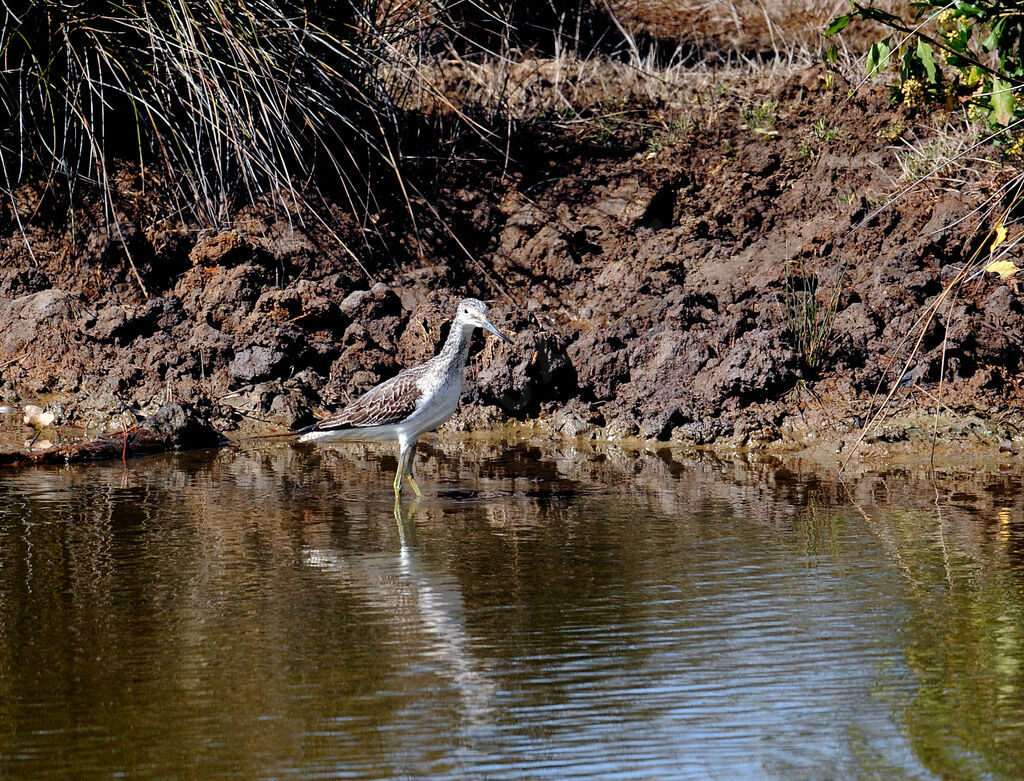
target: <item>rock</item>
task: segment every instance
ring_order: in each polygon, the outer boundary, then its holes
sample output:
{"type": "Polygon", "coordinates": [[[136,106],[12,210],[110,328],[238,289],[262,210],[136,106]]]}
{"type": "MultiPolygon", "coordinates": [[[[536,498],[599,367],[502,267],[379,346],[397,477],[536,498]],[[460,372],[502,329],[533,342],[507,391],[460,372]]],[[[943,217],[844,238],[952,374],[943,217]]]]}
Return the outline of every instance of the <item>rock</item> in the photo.
{"type": "Polygon", "coordinates": [[[37,428],[47,428],[52,424],[55,418],[55,414],[50,411],[46,411],[37,405],[27,404],[23,406],[23,422],[27,425],[37,428]]]}
{"type": "Polygon", "coordinates": [[[773,394],[795,383],[799,376],[799,363],[796,353],[759,331],[738,340],[709,378],[711,382],[707,387],[711,399],[716,395],[722,400],[729,399],[736,404],[773,394]]]}
{"type": "Polygon", "coordinates": [[[108,305],[99,310],[95,319],[91,326],[87,329],[90,336],[102,342],[112,342],[126,335],[128,318],[125,309],[118,305],[108,305]]]}
{"type": "Polygon", "coordinates": [[[178,297],[169,294],[169,296],[153,298],[147,301],[140,314],[140,320],[144,323],[143,328],[146,332],[151,333],[158,331],[169,331],[185,319],[182,302],[178,297]]]}
{"type": "Polygon", "coordinates": [[[574,368],[565,350],[565,338],[558,334],[528,329],[514,333],[514,345],[505,345],[488,336],[474,381],[477,396],[486,404],[496,404],[513,417],[521,418],[536,413],[542,403],[553,401],[567,401],[576,390],[576,376],[574,368]]]}
{"type": "Polygon", "coordinates": [[[227,369],[229,376],[232,380],[245,384],[282,376],[288,357],[285,353],[271,348],[259,346],[253,346],[244,349],[238,353],[227,369]]]}
{"type": "Polygon", "coordinates": [[[204,365],[214,366],[218,360],[230,355],[234,348],[235,340],[231,337],[206,323],[201,323],[193,327],[187,343],[189,351],[201,354],[201,359],[204,365]]]}
{"type": "Polygon", "coordinates": [[[706,418],[683,424],[679,426],[673,431],[671,439],[675,441],[681,441],[698,445],[709,444],[721,438],[730,436],[734,430],[733,422],[723,418],[706,418]]]}
{"type": "Polygon", "coordinates": [[[858,302],[850,305],[837,314],[833,322],[832,331],[833,347],[831,352],[837,355],[842,365],[855,368],[862,367],[867,360],[870,342],[880,333],[881,325],[879,320],[864,303],[858,302]]]}
{"type": "Polygon", "coordinates": [[[674,428],[684,423],[689,423],[695,419],[695,412],[683,402],[678,400],[666,405],[659,405],[645,416],[639,424],[639,435],[646,439],[668,440],[674,428]]]}
{"type": "Polygon", "coordinates": [[[560,407],[553,412],[551,418],[551,428],[554,433],[566,438],[577,438],[587,434],[593,435],[597,430],[598,421],[595,419],[595,415],[583,404],[576,399],[560,407]]]}
{"type": "Polygon", "coordinates": [[[314,418],[309,407],[291,394],[278,394],[271,400],[269,414],[287,428],[297,428],[313,422],[314,418]]]}
{"type": "Polygon", "coordinates": [[[631,368],[626,347],[629,340],[635,334],[626,324],[618,324],[608,329],[594,329],[584,332],[579,339],[568,346],[567,355],[578,378],[578,382],[585,394],[599,401],[606,401],[614,398],[620,385],[629,381],[631,368]]]}
{"type": "Polygon", "coordinates": [[[177,449],[211,447],[219,445],[221,436],[198,417],[193,410],[175,402],[162,406],[140,424],[139,429],[149,433],[153,439],[163,443],[168,449],[173,448],[177,449]]]}
{"type": "Polygon", "coordinates": [[[267,284],[273,280],[273,274],[263,267],[254,263],[243,263],[230,268],[216,267],[211,270],[200,268],[193,269],[183,276],[176,286],[174,294],[181,299],[184,311],[198,321],[204,321],[227,332],[238,330],[249,314],[262,294],[267,284]]]}
{"type": "Polygon", "coordinates": [[[48,320],[60,317],[64,317],[70,314],[70,297],[62,290],[51,288],[39,292],[20,297],[14,301],[14,308],[21,320],[30,325],[38,325],[48,320]]]}
{"type": "Polygon", "coordinates": [[[0,364],[5,360],[5,355],[12,356],[39,348],[41,355],[46,355],[50,360],[66,351],[66,340],[76,328],[72,298],[62,290],[52,288],[13,299],[0,299],[0,364]]]}
{"type": "Polygon", "coordinates": [[[189,253],[189,257],[194,265],[221,266],[234,266],[253,261],[263,263],[270,257],[262,240],[235,230],[230,230],[199,240],[189,253]]]}
{"type": "Polygon", "coordinates": [[[302,314],[302,301],[298,293],[293,290],[270,289],[262,293],[256,302],[248,318],[251,321],[265,321],[277,323],[288,322],[302,314]]]}
{"type": "Polygon", "coordinates": [[[298,372],[288,379],[284,384],[285,387],[296,390],[307,397],[315,397],[317,391],[323,388],[326,381],[324,377],[312,370],[307,368],[298,372]]]}
{"type": "Polygon", "coordinates": [[[348,295],[340,304],[338,308],[342,318],[350,322],[358,323],[365,328],[370,328],[373,323],[383,318],[398,317],[402,315],[401,299],[384,283],[377,282],[370,290],[358,290],[348,295]]]}

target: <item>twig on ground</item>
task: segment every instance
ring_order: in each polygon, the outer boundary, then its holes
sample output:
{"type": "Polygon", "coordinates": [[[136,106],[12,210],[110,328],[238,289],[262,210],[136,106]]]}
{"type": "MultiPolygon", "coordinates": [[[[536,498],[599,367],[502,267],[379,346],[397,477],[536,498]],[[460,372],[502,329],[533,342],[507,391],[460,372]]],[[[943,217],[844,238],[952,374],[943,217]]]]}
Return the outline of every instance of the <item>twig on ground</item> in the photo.
{"type": "Polygon", "coordinates": [[[21,362],[23,360],[27,357],[28,353],[23,353],[13,358],[0,365],[0,369],[4,369],[21,362]]]}

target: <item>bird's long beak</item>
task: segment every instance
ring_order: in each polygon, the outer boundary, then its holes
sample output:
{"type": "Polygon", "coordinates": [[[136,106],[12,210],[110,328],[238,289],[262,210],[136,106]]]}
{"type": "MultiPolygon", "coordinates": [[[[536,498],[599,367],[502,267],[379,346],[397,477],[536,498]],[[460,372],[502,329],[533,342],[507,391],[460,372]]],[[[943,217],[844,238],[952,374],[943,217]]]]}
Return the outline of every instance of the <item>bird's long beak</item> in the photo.
{"type": "Polygon", "coordinates": [[[490,321],[483,317],[481,321],[481,326],[486,330],[498,337],[505,342],[509,344],[513,344],[512,340],[507,337],[498,330],[490,321]]]}

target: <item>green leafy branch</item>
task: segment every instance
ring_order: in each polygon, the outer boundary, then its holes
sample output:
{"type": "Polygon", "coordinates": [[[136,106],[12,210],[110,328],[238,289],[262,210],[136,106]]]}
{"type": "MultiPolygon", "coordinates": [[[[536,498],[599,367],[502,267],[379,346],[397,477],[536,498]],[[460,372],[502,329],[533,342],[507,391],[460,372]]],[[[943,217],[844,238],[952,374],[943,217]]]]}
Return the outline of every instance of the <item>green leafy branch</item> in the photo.
{"type": "Polygon", "coordinates": [[[834,18],[823,33],[828,36],[841,32],[855,19],[875,21],[904,36],[896,44],[891,36],[873,43],[866,59],[866,73],[872,77],[898,65],[899,79],[893,98],[913,108],[929,104],[943,104],[949,110],[959,103],[968,103],[985,112],[993,124],[1006,126],[1022,113],[1015,100],[1015,91],[1024,85],[1024,16],[1017,4],[1000,0],[991,3],[945,2],[938,0],[919,0],[908,5],[915,10],[915,26],[911,27],[899,16],[873,6],[851,2],[851,12],[834,18]],[[998,66],[983,54],[995,53],[998,66]]]}

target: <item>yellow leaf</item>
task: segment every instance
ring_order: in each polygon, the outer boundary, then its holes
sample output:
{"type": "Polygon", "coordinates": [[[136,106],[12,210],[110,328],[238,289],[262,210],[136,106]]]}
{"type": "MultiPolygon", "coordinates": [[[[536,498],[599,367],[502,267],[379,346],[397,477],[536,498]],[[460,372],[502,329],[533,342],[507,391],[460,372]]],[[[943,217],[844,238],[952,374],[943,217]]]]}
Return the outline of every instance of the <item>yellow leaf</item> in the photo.
{"type": "Polygon", "coordinates": [[[994,251],[1006,238],[1007,234],[1007,230],[1004,225],[1000,223],[996,228],[996,235],[990,248],[990,252],[994,251]]]}
{"type": "Polygon", "coordinates": [[[986,271],[998,274],[1002,280],[1006,280],[1016,274],[1020,269],[1012,263],[1004,260],[995,261],[987,265],[985,269],[986,271]]]}

